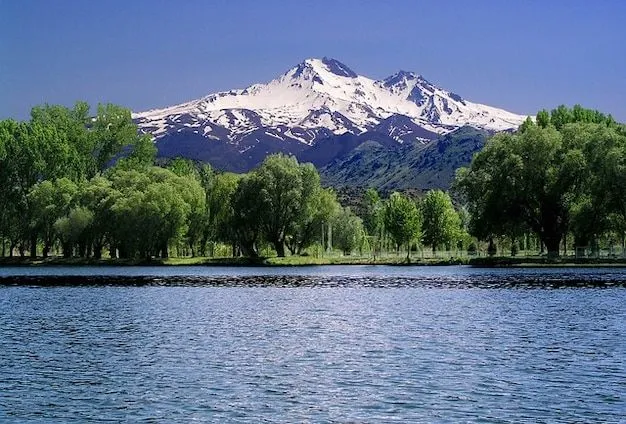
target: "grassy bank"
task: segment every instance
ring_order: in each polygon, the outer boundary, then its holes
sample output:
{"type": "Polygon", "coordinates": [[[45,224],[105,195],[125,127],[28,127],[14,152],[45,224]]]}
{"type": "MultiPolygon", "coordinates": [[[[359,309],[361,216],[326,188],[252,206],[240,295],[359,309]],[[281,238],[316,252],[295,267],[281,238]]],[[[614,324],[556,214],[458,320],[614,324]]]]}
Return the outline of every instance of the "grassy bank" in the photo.
{"type": "Polygon", "coordinates": [[[557,258],[539,257],[479,257],[468,260],[469,265],[476,267],[626,267],[626,258],[586,258],[564,257],[557,258]]]}
{"type": "Polygon", "coordinates": [[[139,260],[105,258],[101,259],[85,258],[64,258],[60,257],[38,258],[0,258],[0,266],[269,266],[304,266],[327,265],[421,265],[458,265],[467,263],[467,258],[412,258],[407,262],[406,257],[386,257],[373,259],[372,257],[346,256],[315,257],[310,256],[289,256],[285,257],[246,258],[240,257],[236,258],[228,257],[217,258],[197,257],[181,257],[163,259],[139,260]]]}
{"type": "Polygon", "coordinates": [[[240,266],[283,267],[329,265],[383,265],[406,266],[439,266],[468,264],[475,267],[604,267],[608,266],[617,267],[626,267],[626,258],[574,258],[570,257],[562,258],[532,257],[487,257],[413,258],[408,262],[404,256],[386,256],[377,258],[357,256],[331,256],[325,257],[303,256],[288,256],[286,257],[239,258],[227,257],[212,258],[206,257],[178,257],[163,259],[140,260],[134,259],[113,259],[109,258],[97,259],[51,257],[47,258],[0,258],[0,266],[240,266]]]}

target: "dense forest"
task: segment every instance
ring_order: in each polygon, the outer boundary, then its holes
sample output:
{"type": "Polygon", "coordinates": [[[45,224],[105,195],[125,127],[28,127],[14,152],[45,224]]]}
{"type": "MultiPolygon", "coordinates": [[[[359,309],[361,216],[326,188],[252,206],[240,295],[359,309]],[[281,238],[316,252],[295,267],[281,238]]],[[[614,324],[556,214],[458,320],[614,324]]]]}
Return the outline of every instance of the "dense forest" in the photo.
{"type": "Polygon", "coordinates": [[[536,120],[529,119],[514,133],[495,134],[474,158],[470,166],[459,170],[451,194],[435,189],[417,197],[395,192],[383,200],[374,189],[368,189],[355,208],[341,206],[333,189],[322,187],[318,171],[313,165],[299,163],[293,156],[269,155],[259,167],[243,175],[215,171],[209,165],[178,158],[156,166],[156,149],[150,137],[139,134],[128,110],[115,105],[99,105],[94,115],[87,104],[79,101],[73,109],[47,105],[33,108],[30,121],[0,120],[0,247],[2,256],[41,256],[135,258],[179,256],[215,256],[324,255],[336,249],[346,255],[358,252],[375,257],[390,252],[409,255],[416,250],[474,251],[485,241],[494,253],[496,242],[508,245],[512,254],[529,245],[545,247],[549,255],[559,255],[561,242],[565,245],[570,234],[573,245],[597,248],[600,239],[610,237],[623,241],[626,230],[626,129],[610,117],[578,106],[538,112],[536,120]]]}

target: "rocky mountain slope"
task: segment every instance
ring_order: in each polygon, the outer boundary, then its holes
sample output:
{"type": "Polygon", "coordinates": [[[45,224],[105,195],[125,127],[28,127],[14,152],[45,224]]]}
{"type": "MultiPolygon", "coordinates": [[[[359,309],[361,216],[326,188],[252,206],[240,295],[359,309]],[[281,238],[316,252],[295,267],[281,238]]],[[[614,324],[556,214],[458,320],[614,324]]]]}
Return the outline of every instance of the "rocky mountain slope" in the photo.
{"type": "Polygon", "coordinates": [[[462,127],[426,145],[420,143],[410,142],[390,147],[383,141],[365,137],[355,146],[325,163],[318,165],[324,183],[336,187],[373,187],[384,191],[411,189],[427,190],[439,188],[448,189],[451,185],[457,169],[470,163],[474,153],[482,149],[491,132],[470,127],[462,127]]]}

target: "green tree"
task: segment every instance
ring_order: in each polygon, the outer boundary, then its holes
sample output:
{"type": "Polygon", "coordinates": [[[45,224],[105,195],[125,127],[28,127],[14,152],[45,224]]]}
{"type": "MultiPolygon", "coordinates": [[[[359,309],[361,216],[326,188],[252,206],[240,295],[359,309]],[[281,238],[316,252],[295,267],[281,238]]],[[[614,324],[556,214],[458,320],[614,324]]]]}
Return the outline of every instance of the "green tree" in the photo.
{"type": "MultiPolygon", "coordinates": [[[[492,138],[481,152],[476,155],[469,168],[460,170],[457,176],[457,186],[469,201],[469,209],[472,216],[472,231],[477,237],[491,239],[499,234],[520,235],[529,229],[537,234],[546,247],[550,256],[558,256],[560,243],[572,224],[578,229],[584,210],[584,196],[601,184],[597,181],[590,183],[590,178],[599,175],[596,168],[611,154],[607,151],[598,156],[598,140],[594,141],[601,133],[612,132],[617,135],[618,128],[612,119],[594,111],[570,110],[562,106],[552,111],[548,124],[527,127],[524,132],[513,134],[498,134],[492,138]],[[576,118],[599,123],[575,123],[576,118]]],[[[598,199],[591,204],[598,205],[597,213],[602,202],[598,199]]],[[[609,193],[611,189],[605,188],[602,192],[609,193]]]]}
{"type": "Polygon", "coordinates": [[[590,244],[597,244],[596,239],[604,232],[609,230],[614,219],[608,219],[611,215],[616,214],[624,219],[626,214],[626,135],[618,126],[612,125],[609,120],[602,123],[583,123],[569,124],[562,129],[565,138],[571,140],[584,150],[587,163],[584,195],[579,199],[573,202],[575,238],[577,246],[586,246],[590,244]]]}
{"type": "Polygon", "coordinates": [[[418,209],[415,203],[410,199],[400,193],[394,192],[385,204],[384,215],[384,220],[385,228],[391,237],[395,245],[398,253],[402,245],[406,245],[407,249],[407,261],[410,256],[410,250],[412,242],[420,238],[421,226],[421,217],[418,209]]]}
{"type": "Polygon", "coordinates": [[[320,177],[318,172],[312,164],[308,163],[299,165],[300,175],[302,183],[300,196],[300,203],[296,214],[294,223],[289,230],[286,239],[286,243],[289,249],[292,254],[300,254],[315,241],[316,237],[319,233],[317,230],[319,221],[325,218],[319,215],[319,211],[323,213],[326,211],[320,211],[320,205],[322,189],[320,182],[320,177]]]}
{"type": "Polygon", "coordinates": [[[233,198],[238,186],[241,175],[230,173],[213,173],[208,166],[203,167],[202,176],[203,185],[207,194],[207,224],[204,230],[201,245],[201,249],[205,252],[207,243],[211,242],[211,249],[210,251],[211,257],[214,253],[214,247],[217,242],[223,242],[235,245],[237,239],[236,232],[233,228],[233,198]]]}
{"type": "Polygon", "coordinates": [[[365,193],[363,199],[363,213],[364,211],[363,222],[366,230],[369,235],[373,235],[376,234],[382,225],[382,217],[380,212],[383,206],[378,192],[373,188],[368,188],[365,193]]]}
{"type": "MultiPolygon", "coordinates": [[[[88,246],[90,246],[90,251],[85,251],[83,255],[87,256],[92,253],[95,258],[100,259],[105,245],[113,240],[112,235],[116,229],[114,217],[111,209],[116,199],[122,196],[120,191],[113,189],[111,180],[103,176],[99,176],[91,179],[80,186],[77,196],[77,203],[91,213],[93,217],[89,226],[83,230],[83,236],[88,238],[88,246]]],[[[75,237],[65,237],[69,241],[74,241],[75,237]]],[[[69,225],[73,222],[69,219],[65,225],[69,225]]]]}
{"type": "Polygon", "coordinates": [[[129,155],[118,162],[118,166],[128,169],[143,169],[154,165],[157,153],[157,148],[149,135],[142,135],[136,139],[134,143],[130,148],[131,150],[129,155]]]}
{"type": "Polygon", "coordinates": [[[285,242],[288,236],[293,230],[302,208],[302,198],[303,186],[301,169],[295,157],[278,154],[268,156],[259,168],[255,170],[254,174],[260,185],[260,201],[262,208],[262,212],[259,216],[266,240],[273,245],[279,257],[285,256],[285,242]]]}
{"type": "Polygon", "coordinates": [[[177,158],[168,165],[168,169],[180,177],[194,180],[197,184],[187,187],[183,187],[183,192],[187,195],[185,200],[191,207],[187,220],[187,231],[185,237],[187,245],[191,252],[192,257],[196,257],[197,247],[205,231],[208,219],[207,212],[207,194],[202,184],[201,173],[197,166],[192,161],[185,159],[177,158]],[[194,193],[190,191],[192,187],[196,189],[201,188],[201,192],[194,193]]]}
{"type": "Polygon", "coordinates": [[[525,121],[521,124],[519,128],[519,132],[524,132],[530,127],[537,125],[530,116],[528,117],[527,117],[525,121]]]}
{"type": "Polygon", "coordinates": [[[425,244],[431,246],[433,253],[441,246],[449,246],[455,244],[461,238],[460,230],[461,224],[459,216],[454,208],[449,194],[440,190],[431,190],[425,196],[421,204],[421,210],[423,219],[422,228],[422,239],[425,244]]]}
{"type": "Polygon", "coordinates": [[[332,232],[333,224],[341,211],[341,206],[338,201],[335,191],[329,188],[327,188],[320,191],[315,217],[315,227],[319,228],[320,242],[323,252],[329,250],[332,245],[332,232]]]}
{"type": "Polygon", "coordinates": [[[362,220],[351,211],[350,208],[347,207],[342,209],[335,219],[333,238],[333,245],[342,251],[344,255],[350,255],[353,251],[361,246],[364,240],[365,235],[365,231],[363,227],[362,220]]]}
{"type": "Polygon", "coordinates": [[[28,200],[30,205],[31,219],[31,233],[43,242],[43,257],[48,256],[56,238],[56,234],[54,225],[57,220],[67,214],[72,206],[77,192],[77,186],[70,180],[66,178],[62,178],[52,181],[44,181],[33,186],[28,196],[28,200]]]}
{"type": "Polygon", "coordinates": [[[114,104],[99,104],[97,107],[97,113],[91,127],[91,136],[93,141],[92,156],[94,160],[95,171],[103,171],[109,166],[111,162],[122,150],[125,146],[134,146],[138,141],[142,143],[141,147],[148,147],[144,136],[139,135],[137,126],[132,120],[131,114],[130,110],[114,104]]]}
{"type": "Polygon", "coordinates": [[[509,233],[523,223],[537,233],[545,245],[550,256],[558,256],[560,242],[567,229],[569,218],[568,203],[578,188],[584,167],[584,156],[580,150],[570,149],[566,146],[560,133],[551,127],[544,128],[536,127],[519,134],[499,134],[493,137],[484,149],[476,156],[467,173],[459,173],[460,185],[469,200],[471,210],[478,222],[476,235],[480,237],[486,234],[492,237],[497,234],[509,233]]]}
{"type": "Polygon", "coordinates": [[[538,126],[545,128],[549,126],[550,124],[550,114],[547,110],[543,109],[537,113],[536,121],[538,126]]]}
{"type": "Polygon", "coordinates": [[[370,187],[365,193],[363,201],[363,220],[364,226],[369,238],[374,259],[376,258],[376,254],[381,250],[381,244],[384,237],[384,206],[377,191],[370,187]]]}
{"type": "Polygon", "coordinates": [[[154,256],[169,257],[169,245],[179,243],[184,237],[188,229],[189,216],[196,210],[204,209],[204,192],[198,181],[191,178],[179,176],[168,170],[157,167],[151,167],[141,171],[130,171],[123,169],[115,169],[109,176],[112,183],[112,204],[110,209],[112,214],[112,245],[117,247],[122,257],[147,257],[154,256]]]}
{"type": "Polygon", "coordinates": [[[261,239],[262,231],[262,225],[261,221],[263,213],[265,213],[261,191],[263,186],[263,182],[256,174],[252,173],[244,176],[239,182],[237,188],[233,194],[232,203],[232,214],[231,225],[234,232],[234,238],[236,241],[236,245],[242,254],[246,256],[255,258],[259,256],[258,245],[261,239]]]}
{"type": "Polygon", "coordinates": [[[31,111],[31,119],[29,123],[31,130],[31,136],[34,140],[42,160],[40,168],[42,172],[40,179],[52,179],[65,177],[75,181],[90,175],[93,159],[90,134],[87,128],[90,122],[88,114],[89,106],[83,102],[77,102],[73,110],[63,106],[55,105],[44,105],[34,107],[31,111]]]}
{"type": "Polygon", "coordinates": [[[91,241],[89,232],[89,228],[93,225],[94,215],[90,210],[84,207],[76,207],[70,210],[68,215],[57,219],[54,224],[54,229],[61,242],[64,257],[71,257],[75,247],[81,257],[86,257],[91,241]]]}

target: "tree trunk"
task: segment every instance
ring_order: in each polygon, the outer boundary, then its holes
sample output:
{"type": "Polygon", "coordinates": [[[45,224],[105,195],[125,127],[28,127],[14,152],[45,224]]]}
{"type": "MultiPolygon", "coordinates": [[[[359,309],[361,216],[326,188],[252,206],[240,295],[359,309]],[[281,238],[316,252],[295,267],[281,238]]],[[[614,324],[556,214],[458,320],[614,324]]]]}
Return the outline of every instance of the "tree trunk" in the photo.
{"type": "Polygon", "coordinates": [[[35,236],[31,236],[30,241],[30,257],[32,258],[36,258],[37,254],[37,237],[35,236]]]}
{"type": "Polygon", "coordinates": [[[62,246],[63,252],[63,257],[66,258],[70,258],[72,253],[72,244],[70,243],[63,243],[63,248],[62,246]]]}
{"type": "Polygon", "coordinates": [[[545,236],[543,241],[546,247],[548,258],[558,258],[560,255],[560,245],[561,237],[558,235],[548,235],[550,236],[545,236]]]}
{"type": "Polygon", "coordinates": [[[497,252],[496,245],[495,247],[494,241],[492,236],[490,239],[489,237],[488,254],[490,256],[495,256],[497,252]]]}
{"type": "Polygon", "coordinates": [[[42,251],[42,254],[44,258],[47,258],[49,256],[50,248],[51,250],[51,245],[50,241],[45,241],[44,244],[42,251]]]}
{"type": "Polygon", "coordinates": [[[258,253],[255,248],[253,244],[247,245],[242,244],[239,246],[244,256],[252,258],[258,258],[258,253]]]}
{"type": "Polygon", "coordinates": [[[278,257],[285,257],[285,249],[284,242],[278,241],[271,243],[273,244],[276,251],[278,257]]]}
{"type": "Polygon", "coordinates": [[[86,257],[86,243],[83,241],[81,241],[77,243],[76,246],[77,251],[76,251],[75,255],[79,257],[84,258],[86,257]]]}
{"type": "Polygon", "coordinates": [[[599,245],[596,234],[594,235],[591,242],[591,247],[592,255],[597,258],[599,257],[599,245]]]}
{"type": "Polygon", "coordinates": [[[93,257],[96,259],[101,259],[102,255],[102,250],[103,248],[102,243],[98,242],[95,242],[93,246],[93,257]]]}
{"type": "Polygon", "coordinates": [[[329,223],[328,228],[328,234],[327,239],[328,251],[331,251],[332,253],[332,224],[329,223]]]}

